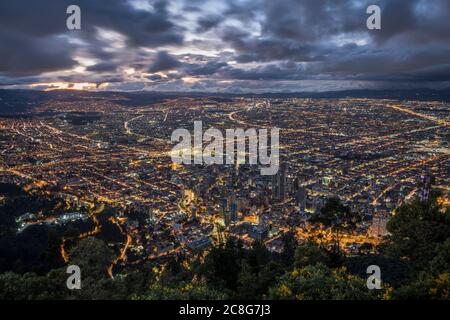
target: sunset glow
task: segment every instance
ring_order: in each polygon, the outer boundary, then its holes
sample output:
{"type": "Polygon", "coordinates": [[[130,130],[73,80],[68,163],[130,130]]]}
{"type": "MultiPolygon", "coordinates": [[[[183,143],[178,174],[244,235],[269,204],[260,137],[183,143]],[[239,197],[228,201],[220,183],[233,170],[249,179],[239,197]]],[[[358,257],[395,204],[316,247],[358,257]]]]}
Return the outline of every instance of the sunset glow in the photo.
{"type": "Polygon", "coordinates": [[[108,87],[108,83],[103,83],[101,84],[85,82],[81,83],[61,82],[52,82],[50,83],[35,83],[30,85],[30,87],[34,89],[39,88],[40,88],[45,91],[60,90],[91,90],[108,87]]]}

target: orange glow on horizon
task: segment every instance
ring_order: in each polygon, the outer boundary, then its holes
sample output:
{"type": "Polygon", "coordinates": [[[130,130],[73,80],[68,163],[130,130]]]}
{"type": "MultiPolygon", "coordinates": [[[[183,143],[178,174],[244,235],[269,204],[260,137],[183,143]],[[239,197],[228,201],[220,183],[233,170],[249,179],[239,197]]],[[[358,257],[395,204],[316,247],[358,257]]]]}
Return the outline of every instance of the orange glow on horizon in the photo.
{"type": "Polygon", "coordinates": [[[106,88],[110,84],[106,83],[101,83],[101,84],[86,82],[75,83],[71,82],[51,82],[47,83],[35,83],[30,85],[31,88],[35,88],[42,87],[44,91],[61,90],[87,90],[102,89],[106,88]]]}

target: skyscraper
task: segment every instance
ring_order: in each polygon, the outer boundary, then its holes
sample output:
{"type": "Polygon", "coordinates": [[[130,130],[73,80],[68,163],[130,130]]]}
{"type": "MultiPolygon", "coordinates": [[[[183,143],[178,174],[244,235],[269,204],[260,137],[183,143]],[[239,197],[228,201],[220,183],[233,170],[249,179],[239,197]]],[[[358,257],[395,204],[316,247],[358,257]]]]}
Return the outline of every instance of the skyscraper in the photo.
{"type": "Polygon", "coordinates": [[[284,200],[286,193],[286,188],[287,184],[286,177],[286,165],[283,161],[280,165],[278,172],[273,176],[272,181],[272,196],[274,200],[280,201],[284,200]]]}
{"type": "Polygon", "coordinates": [[[295,193],[296,204],[300,207],[300,210],[304,211],[306,207],[307,195],[307,190],[303,187],[299,187],[295,193]]]}
{"type": "Polygon", "coordinates": [[[431,186],[434,180],[432,176],[426,172],[423,172],[420,177],[419,184],[419,189],[418,193],[420,201],[424,202],[428,201],[431,189],[431,186]]]}

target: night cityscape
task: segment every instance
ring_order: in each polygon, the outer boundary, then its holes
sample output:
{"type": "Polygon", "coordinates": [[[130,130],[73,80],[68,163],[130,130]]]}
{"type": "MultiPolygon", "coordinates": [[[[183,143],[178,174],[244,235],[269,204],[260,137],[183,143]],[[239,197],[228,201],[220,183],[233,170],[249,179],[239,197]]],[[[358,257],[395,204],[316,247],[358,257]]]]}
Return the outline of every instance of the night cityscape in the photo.
{"type": "MultiPolygon", "coordinates": [[[[106,11],[99,1],[61,1],[5,1],[0,4],[0,181],[0,300],[373,300],[450,300],[450,129],[450,30],[448,1],[374,1],[381,9],[381,29],[369,30],[367,1],[270,1],[192,1],[117,0],[106,11]],[[200,142],[193,134],[193,146],[183,150],[179,155],[202,161],[187,164],[174,162],[175,131],[195,133],[195,122],[204,126],[200,142]],[[244,138],[216,144],[211,156],[225,156],[227,162],[208,163],[204,146],[196,147],[196,143],[208,142],[208,132],[232,134],[242,129],[244,138]],[[276,173],[266,174],[249,159],[262,149],[273,156],[278,151],[276,173]],[[261,139],[253,147],[249,134],[268,131],[279,129],[279,143],[262,145],[261,139]],[[81,27],[68,31],[70,11],[67,6],[75,4],[81,11],[81,27]],[[239,155],[239,142],[246,152],[239,155]],[[34,27],[39,15],[43,22],[34,27]]],[[[263,303],[256,313],[270,312],[270,306],[263,303]]],[[[202,309],[192,309],[192,314],[201,315],[202,309]]]]}

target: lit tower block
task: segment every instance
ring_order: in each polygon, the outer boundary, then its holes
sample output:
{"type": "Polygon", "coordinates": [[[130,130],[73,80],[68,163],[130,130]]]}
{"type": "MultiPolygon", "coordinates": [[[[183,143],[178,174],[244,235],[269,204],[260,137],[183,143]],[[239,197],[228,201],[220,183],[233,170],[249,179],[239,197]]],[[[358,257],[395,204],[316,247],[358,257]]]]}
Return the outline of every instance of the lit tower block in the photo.
{"type": "Polygon", "coordinates": [[[420,177],[419,186],[419,193],[418,191],[419,198],[421,202],[426,202],[429,200],[430,190],[431,192],[431,187],[433,183],[433,177],[429,174],[425,172],[423,172],[420,177]]]}

